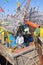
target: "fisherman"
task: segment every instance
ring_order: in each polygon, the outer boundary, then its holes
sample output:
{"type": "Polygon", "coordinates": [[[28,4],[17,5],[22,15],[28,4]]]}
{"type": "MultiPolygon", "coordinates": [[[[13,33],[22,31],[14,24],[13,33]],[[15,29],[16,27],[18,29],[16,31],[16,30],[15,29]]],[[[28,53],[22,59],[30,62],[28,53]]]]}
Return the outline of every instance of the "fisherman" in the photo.
{"type": "Polygon", "coordinates": [[[43,22],[40,26],[40,37],[43,38],[43,22]]]}
{"type": "Polygon", "coordinates": [[[27,48],[30,44],[30,42],[33,42],[33,39],[29,30],[29,27],[25,28],[24,31],[25,32],[24,41],[26,43],[24,43],[27,48]]]}
{"type": "Polygon", "coordinates": [[[7,29],[6,34],[6,39],[7,45],[6,43],[7,47],[10,47],[10,33],[7,29]]]}
{"type": "Polygon", "coordinates": [[[14,31],[12,32],[8,32],[7,30],[7,47],[11,48],[15,48],[16,47],[16,43],[15,32],[14,31]]]}
{"type": "Polygon", "coordinates": [[[24,43],[25,47],[28,47],[29,45],[28,34],[29,33],[25,32],[24,39],[24,43]]]}
{"type": "Polygon", "coordinates": [[[36,46],[38,42],[38,38],[40,35],[40,25],[34,32],[34,40],[36,46]]]}
{"type": "Polygon", "coordinates": [[[42,43],[41,45],[40,40],[41,39],[43,39],[43,22],[40,26],[40,35],[38,38],[38,43],[39,43],[41,47],[42,45],[42,43]],[[40,38],[39,40],[39,37],[41,37],[40,38]]]}
{"type": "Polygon", "coordinates": [[[11,48],[15,48],[16,46],[16,41],[15,34],[13,33],[11,34],[10,35],[10,42],[11,40],[10,44],[11,48]]]}
{"type": "Polygon", "coordinates": [[[19,31],[18,36],[16,40],[17,45],[19,49],[22,48],[23,48],[24,44],[24,39],[21,33],[19,31]]]}
{"type": "Polygon", "coordinates": [[[41,39],[43,39],[43,24],[42,24],[35,30],[34,34],[35,44],[37,51],[39,55],[42,55],[42,43],[41,39]]]}

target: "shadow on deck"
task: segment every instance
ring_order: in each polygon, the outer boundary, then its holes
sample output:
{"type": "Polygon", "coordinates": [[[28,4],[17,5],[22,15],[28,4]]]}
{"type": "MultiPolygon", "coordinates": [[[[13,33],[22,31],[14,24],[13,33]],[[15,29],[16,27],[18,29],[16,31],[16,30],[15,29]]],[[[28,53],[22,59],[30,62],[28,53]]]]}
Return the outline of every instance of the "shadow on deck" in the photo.
{"type": "Polygon", "coordinates": [[[2,65],[6,65],[6,61],[7,61],[7,65],[11,65],[1,54],[0,57],[0,64],[2,65]]]}

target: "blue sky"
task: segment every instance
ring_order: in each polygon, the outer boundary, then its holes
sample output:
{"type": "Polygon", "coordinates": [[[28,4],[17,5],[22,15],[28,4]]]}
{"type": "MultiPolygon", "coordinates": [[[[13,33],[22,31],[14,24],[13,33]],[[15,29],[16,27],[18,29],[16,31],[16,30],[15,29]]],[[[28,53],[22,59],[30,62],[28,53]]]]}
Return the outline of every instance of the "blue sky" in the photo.
{"type": "MultiPolygon", "coordinates": [[[[8,0],[8,2],[5,1],[7,0],[0,0],[0,7],[1,7],[5,10],[5,14],[14,14],[14,11],[17,7],[17,2],[18,0],[8,0]]],[[[39,10],[42,11],[43,11],[43,0],[31,0],[30,7],[30,8],[35,6],[39,6],[39,10]]],[[[26,1],[25,2],[22,7],[26,4],[27,0],[25,0],[26,1]]],[[[24,0],[19,0],[21,2],[21,4],[24,0]]]]}

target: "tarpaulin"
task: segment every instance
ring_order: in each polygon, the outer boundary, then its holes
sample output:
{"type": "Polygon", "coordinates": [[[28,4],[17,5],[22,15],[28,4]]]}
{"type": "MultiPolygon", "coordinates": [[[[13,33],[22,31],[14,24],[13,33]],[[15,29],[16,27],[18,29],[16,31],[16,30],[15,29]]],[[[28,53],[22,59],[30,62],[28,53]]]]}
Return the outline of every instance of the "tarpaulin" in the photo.
{"type": "Polygon", "coordinates": [[[34,23],[27,20],[25,20],[25,22],[26,24],[35,28],[38,28],[39,26],[39,25],[34,23]]]}

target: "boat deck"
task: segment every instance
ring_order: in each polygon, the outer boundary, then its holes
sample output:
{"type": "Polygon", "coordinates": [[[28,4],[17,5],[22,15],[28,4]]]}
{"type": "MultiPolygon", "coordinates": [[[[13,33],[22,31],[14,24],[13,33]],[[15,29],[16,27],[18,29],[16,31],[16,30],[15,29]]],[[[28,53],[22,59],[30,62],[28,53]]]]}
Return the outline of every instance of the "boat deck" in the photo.
{"type": "Polygon", "coordinates": [[[31,46],[21,49],[17,49],[12,52],[8,51],[10,50],[4,46],[0,44],[0,56],[1,54],[4,58],[5,56],[5,59],[9,61],[12,65],[41,65],[37,51],[35,47],[35,45],[31,46]]]}

